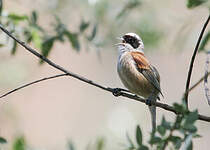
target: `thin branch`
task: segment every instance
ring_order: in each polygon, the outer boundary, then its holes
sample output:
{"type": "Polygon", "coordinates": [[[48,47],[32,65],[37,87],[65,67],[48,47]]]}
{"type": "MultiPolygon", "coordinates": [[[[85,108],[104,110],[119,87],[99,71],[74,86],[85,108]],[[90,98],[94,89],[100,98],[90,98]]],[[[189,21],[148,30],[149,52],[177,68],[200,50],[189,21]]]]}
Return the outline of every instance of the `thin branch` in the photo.
{"type": "MultiPolygon", "coordinates": [[[[191,86],[187,92],[189,93],[190,92],[200,84],[204,79],[206,75],[204,75],[204,76],[199,79],[201,80],[199,80],[192,86],[191,86]]],[[[209,76],[210,74],[210,72],[208,72],[207,76],[209,76]]]]}
{"type": "Polygon", "coordinates": [[[200,43],[205,30],[208,24],[210,19],[210,15],[209,15],[203,27],[198,39],[196,46],[194,50],[193,56],[192,56],[189,69],[188,74],[186,85],[185,93],[184,98],[185,101],[188,108],[188,93],[190,93],[186,91],[189,91],[190,82],[193,68],[193,66],[195,59],[200,43]]]}
{"type": "MultiPolygon", "coordinates": [[[[22,46],[31,53],[33,54],[47,63],[51,66],[63,72],[69,76],[70,76],[86,83],[94,86],[109,92],[114,93],[116,90],[116,88],[105,87],[105,86],[98,84],[95,82],[86,78],[71,72],[62,67],[57,64],[56,64],[47,58],[43,56],[30,47],[26,45],[26,44],[15,37],[11,34],[10,34],[8,30],[7,30],[1,25],[0,24],[0,29],[22,46]]],[[[178,114],[178,112],[171,106],[170,105],[157,102],[152,102],[152,105],[154,105],[162,109],[172,112],[176,114],[178,114]]],[[[125,91],[121,91],[120,94],[120,96],[126,97],[131,99],[137,101],[144,103],[146,103],[146,100],[135,95],[128,93],[125,91]]],[[[201,115],[199,115],[199,120],[206,121],[206,122],[210,122],[210,117],[201,115]]]]}
{"type": "Polygon", "coordinates": [[[207,54],[206,62],[205,69],[205,73],[204,78],[205,76],[204,81],[204,89],[206,98],[209,105],[210,105],[210,91],[208,87],[208,74],[209,62],[210,64],[209,59],[210,55],[210,51],[208,51],[207,54]]]}
{"type": "Polygon", "coordinates": [[[19,90],[34,84],[44,81],[51,79],[53,79],[59,77],[66,76],[69,74],[58,74],[60,75],[56,75],[48,77],[43,78],[29,83],[25,84],[10,91],[6,93],[1,96],[0,97],[1,98],[2,98],[19,90]]]}

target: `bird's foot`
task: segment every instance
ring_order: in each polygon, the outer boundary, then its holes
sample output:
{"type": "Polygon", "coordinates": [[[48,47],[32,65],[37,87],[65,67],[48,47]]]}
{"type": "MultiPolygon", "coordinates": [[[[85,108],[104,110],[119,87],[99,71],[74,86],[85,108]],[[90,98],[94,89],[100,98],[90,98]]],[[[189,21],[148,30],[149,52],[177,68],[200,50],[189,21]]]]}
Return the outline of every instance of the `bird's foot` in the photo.
{"type": "Polygon", "coordinates": [[[152,100],[148,98],[147,100],[146,98],[146,105],[151,106],[152,104],[152,100]]]}
{"type": "Polygon", "coordinates": [[[113,95],[117,97],[117,96],[121,96],[122,95],[122,91],[129,92],[129,91],[124,89],[118,88],[114,88],[112,94],[113,92],[113,95]]]}

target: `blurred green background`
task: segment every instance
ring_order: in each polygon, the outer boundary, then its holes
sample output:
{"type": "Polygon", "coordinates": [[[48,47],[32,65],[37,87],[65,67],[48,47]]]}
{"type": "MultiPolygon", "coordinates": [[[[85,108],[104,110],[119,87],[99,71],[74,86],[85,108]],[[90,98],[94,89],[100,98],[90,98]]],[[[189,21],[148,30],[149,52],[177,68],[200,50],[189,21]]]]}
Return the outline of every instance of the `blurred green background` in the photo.
{"type": "MultiPolygon", "coordinates": [[[[123,87],[117,75],[116,66],[118,54],[115,44],[119,42],[116,38],[128,32],[135,32],[141,36],[145,45],[145,54],[158,69],[161,76],[161,86],[165,98],[160,102],[171,104],[175,102],[180,102],[184,91],[190,59],[202,26],[209,14],[208,1],[200,6],[192,9],[196,4],[189,6],[189,2],[180,0],[176,1],[160,0],[161,1],[143,0],[64,0],[3,0],[2,22],[12,31],[21,39],[28,42],[43,54],[58,64],[71,71],[86,77],[103,85],[113,87],[123,87]]],[[[85,149],[89,144],[91,148],[97,140],[104,139],[105,149],[126,149],[126,131],[133,138],[135,126],[139,123],[143,130],[144,140],[148,140],[150,129],[150,115],[146,105],[121,97],[117,98],[108,93],[79,81],[68,77],[64,77],[35,85],[19,91],[2,99],[0,103],[0,136],[5,137],[10,144],[17,136],[24,135],[28,144],[35,149],[67,149],[68,141],[72,141],[78,149],[85,149]]],[[[39,60],[9,39],[1,31],[0,36],[0,90],[2,94],[13,88],[34,80],[59,73],[61,73],[44,63],[40,65],[39,60]]],[[[198,109],[200,113],[210,116],[210,112],[204,94],[203,84],[202,84],[190,94],[190,109],[198,109]]],[[[210,128],[208,123],[197,121],[198,131],[203,137],[195,140],[194,149],[207,149],[210,136],[210,128]]],[[[191,83],[195,83],[204,73],[204,68],[206,57],[205,53],[199,53],[196,59],[191,83]]],[[[173,120],[174,114],[158,109],[158,116],[165,115],[167,119],[173,120]]],[[[6,149],[11,147],[11,144],[3,145],[6,149]]],[[[161,117],[157,117],[159,122],[161,117]]]]}

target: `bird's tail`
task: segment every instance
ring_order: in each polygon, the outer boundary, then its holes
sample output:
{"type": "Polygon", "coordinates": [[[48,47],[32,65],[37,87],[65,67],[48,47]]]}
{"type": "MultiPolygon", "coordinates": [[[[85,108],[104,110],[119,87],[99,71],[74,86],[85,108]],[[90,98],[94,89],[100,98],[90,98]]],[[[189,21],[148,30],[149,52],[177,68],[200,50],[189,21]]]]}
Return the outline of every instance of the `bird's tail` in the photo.
{"type": "MultiPolygon", "coordinates": [[[[153,106],[149,106],[149,108],[151,115],[152,129],[153,134],[154,133],[156,129],[156,106],[152,105],[153,106]]],[[[156,101],[156,100],[155,99],[155,101],[156,101]]]]}

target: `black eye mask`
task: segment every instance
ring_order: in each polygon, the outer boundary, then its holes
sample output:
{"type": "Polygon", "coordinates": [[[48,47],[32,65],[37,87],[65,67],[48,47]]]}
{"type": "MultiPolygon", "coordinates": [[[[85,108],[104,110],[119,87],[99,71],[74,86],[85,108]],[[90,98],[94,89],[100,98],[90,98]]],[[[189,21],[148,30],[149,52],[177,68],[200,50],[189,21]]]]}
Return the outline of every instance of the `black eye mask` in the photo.
{"type": "Polygon", "coordinates": [[[123,36],[123,38],[127,44],[128,42],[132,47],[136,49],[137,48],[138,48],[140,44],[139,45],[139,40],[136,38],[132,36],[127,35],[123,36]]]}

